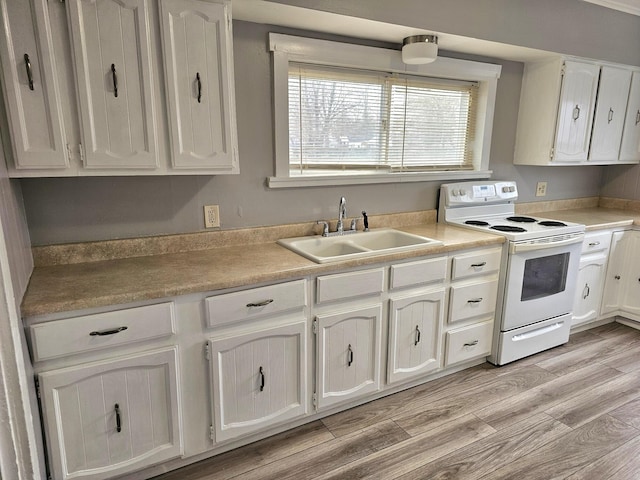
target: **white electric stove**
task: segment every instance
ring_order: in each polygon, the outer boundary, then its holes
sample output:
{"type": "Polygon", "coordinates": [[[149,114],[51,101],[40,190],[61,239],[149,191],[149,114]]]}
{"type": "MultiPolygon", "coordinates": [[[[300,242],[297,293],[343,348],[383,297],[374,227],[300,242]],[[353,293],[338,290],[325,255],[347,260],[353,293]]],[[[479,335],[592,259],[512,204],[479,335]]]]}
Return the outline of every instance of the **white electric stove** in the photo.
{"type": "Polygon", "coordinates": [[[584,236],[584,225],[515,214],[515,201],[518,197],[517,184],[512,181],[477,181],[442,185],[440,190],[439,221],[461,227],[504,236],[507,240],[500,279],[501,285],[496,314],[496,334],[494,338],[494,348],[489,360],[498,366],[567,342],[571,325],[572,309],[582,243],[584,236]]]}

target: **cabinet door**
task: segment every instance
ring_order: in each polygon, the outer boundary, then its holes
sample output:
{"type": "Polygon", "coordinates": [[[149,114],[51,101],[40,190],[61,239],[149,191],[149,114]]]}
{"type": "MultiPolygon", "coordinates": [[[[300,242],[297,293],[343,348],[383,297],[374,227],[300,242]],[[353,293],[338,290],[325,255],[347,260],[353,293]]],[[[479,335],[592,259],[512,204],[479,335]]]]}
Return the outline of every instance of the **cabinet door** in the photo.
{"type": "Polygon", "coordinates": [[[640,72],[637,71],[633,73],[628,102],[619,160],[622,162],[640,162],[640,72]]]}
{"type": "Polygon", "coordinates": [[[604,66],[601,72],[597,103],[593,124],[589,160],[594,161],[617,161],[619,156],[623,128],[631,79],[631,71],[604,66]]]}
{"type": "Polygon", "coordinates": [[[596,65],[570,61],[565,62],[557,120],[557,129],[553,160],[560,161],[573,161],[577,162],[587,160],[590,136],[600,68],[596,65]]]}
{"type": "Polygon", "coordinates": [[[445,293],[444,288],[433,292],[391,299],[390,306],[389,345],[388,372],[388,383],[393,383],[420,376],[438,369],[441,365],[441,332],[443,321],[443,310],[445,293]]]}
{"type": "Polygon", "coordinates": [[[121,169],[157,167],[157,146],[155,93],[156,81],[153,77],[150,20],[147,0],[69,0],[69,20],[72,36],[84,151],[85,168],[114,168],[121,169]]]}
{"type": "Polygon", "coordinates": [[[306,383],[306,321],[221,339],[212,339],[209,344],[212,372],[213,411],[216,441],[223,441],[260,430],[267,427],[305,414],[307,410],[306,383]]]}
{"type": "Polygon", "coordinates": [[[235,131],[231,23],[227,4],[196,0],[161,0],[162,35],[172,152],[172,163],[174,168],[214,170],[218,173],[238,173],[235,143],[235,131]]]}
{"type": "Polygon", "coordinates": [[[578,275],[572,320],[573,326],[598,318],[604,283],[607,255],[596,255],[594,256],[587,256],[581,259],[578,275]]]}
{"type": "Polygon", "coordinates": [[[636,231],[632,231],[625,234],[625,238],[628,238],[626,250],[627,254],[624,259],[626,264],[626,274],[623,281],[623,291],[620,309],[624,312],[634,315],[640,315],[640,260],[637,252],[640,252],[640,232],[636,231]]]}
{"type": "Polygon", "coordinates": [[[45,0],[24,1],[0,0],[0,13],[2,17],[0,24],[0,56],[2,66],[5,100],[12,140],[15,169],[58,168],[68,168],[68,161],[60,95],[55,69],[55,59],[52,47],[51,30],[48,17],[49,6],[45,0]]]}
{"type": "Polygon", "coordinates": [[[39,375],[44,419],[51,464],[56,479],[78,478],[105,479],[179,456],[183,453],[177,372],[177,348],[170,348],[115,360],[46,372],[39,375]]]}
{"type": "Polygon", "coordinates": [[[380,304],[361,309],[317,316],[317,407],[322,408],[370,393],[378,390],[380,386],[380,341],[382,308],[380,304]]]}
{"type": "Polygon", "coordinates": [[[611,246],[604,286],[604,290],[602,298],[601,315],[614,312],[620,309],[623,291],[623,286],[627,283],[625,267],[628,259],[628,245],[633,232],[613,232],[611,246]]]}

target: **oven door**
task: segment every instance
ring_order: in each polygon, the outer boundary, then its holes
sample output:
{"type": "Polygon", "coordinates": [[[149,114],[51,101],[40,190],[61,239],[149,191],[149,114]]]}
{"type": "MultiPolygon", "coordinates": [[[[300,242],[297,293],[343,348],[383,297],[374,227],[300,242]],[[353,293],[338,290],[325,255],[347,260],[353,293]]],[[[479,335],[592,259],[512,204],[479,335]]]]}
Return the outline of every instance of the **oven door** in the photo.
{"type": "Polygon", "coordinates": [[[582,243],[584,234],[580,233],[520,242],[510,242],[507,273],[505,285],[504,304],[501,330],[506,331],[572,312],[582,243]]]}

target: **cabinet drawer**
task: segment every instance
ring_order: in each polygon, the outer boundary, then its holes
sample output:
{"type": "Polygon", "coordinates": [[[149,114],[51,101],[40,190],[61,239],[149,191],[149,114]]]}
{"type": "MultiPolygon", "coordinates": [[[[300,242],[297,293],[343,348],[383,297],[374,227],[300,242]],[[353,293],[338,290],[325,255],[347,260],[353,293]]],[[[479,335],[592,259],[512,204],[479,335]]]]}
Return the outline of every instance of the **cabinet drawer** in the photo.
{"type": "Polygon", "coordinates": [[[493,320],[484,322],[449,331],[446,335],[446,350],[445,365],[450,365],[474,358],[489,355],[491,351],[493,330],[493,320]]]}
{"type": "Polygon", "coordinates": [[[207,312],[207,323],[210,327],[222,325],[242,320],[247,320],[300,308],[307,305],[306,280],[297,281],[257,288],[206,298],[207,312]]]}
{"type": "Polygon", "coordinates": [[[452,280],[455,280],[477,275],[482,275],[499,271],[502,254],[502,248],[495,248],[497,249],[486,250],[453,256],[452,267],[452,280]]]}
{"type": "Polygon", "coordinates": [[[158,304],[83,316],[32,325],[30,330],[34,362],[98,349],[109,348],[136,342],[167,336],[175,333],[174,324],[174,309],[173,302],[158,304]]]}
{"type": "Polygon", "coordinates": [[[317,278],[317,303],[349,298],[353,297],[378,294],[382,293],[384,289],[384,272],[383,268],[369,270],[352,272],[323,276],[317,278]]]}
{"type": "Polygon", "coordinates": [[[585,235],[582,247],[582,254],[584,254],[601,251],[608,250],[610,246],[611,242],[611,237],[612,235],[610,231],[605,232],[598,232],[588,233],[585,235]]]}
{"type": "Polygon", "coordinates": [[[483,282],[451,287],[449,319],[449,323],[453,323],[474,317],[491,313],[495,311],[497,294],[497,290],[498,280],[488,282],[483,282]]]}
{"type": "Polygon", "coordinates": [[[446,257],[437,258],[407,263],[391,266],[390,275],[390,289],[399,288],[443,281],[446,277],[447,261],[446,257]]]}

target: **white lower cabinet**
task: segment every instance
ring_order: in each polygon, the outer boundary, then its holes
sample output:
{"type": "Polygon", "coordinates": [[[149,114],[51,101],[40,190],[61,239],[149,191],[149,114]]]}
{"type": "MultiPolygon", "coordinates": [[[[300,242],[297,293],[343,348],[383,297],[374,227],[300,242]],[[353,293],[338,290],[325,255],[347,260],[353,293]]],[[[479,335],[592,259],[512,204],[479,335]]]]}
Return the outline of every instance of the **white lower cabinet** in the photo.
{"type": "Polygon", "coordinates": [[[179,456],[183,453],[180,419],[180,401],[177,362],[177,347],[172,347],[135,355],[39,373],[39,379],[43,414],[52,473],[54,479],[105,479],[179,456]]]}
{"type": "Polygon", "coordinates": [[[390,301],[389,326],[388,366],[387,381],[391,384],[407,380],[433,372],[441,367],[441,333],[443,324],[445,291],[444,287],[432,292],[393,297],[390,301]]]}
{"type": "Polygon", "coordinates": [[[381,303],[365,307],[316,316],[314,328],[316,332],[317,369],[316,402],[319,409],[362,396],[380,390],[381,334],[382,308],[381,303]]]}
{"type": "Polygon", "coordinates": [[[486,321],[470,325],[460,328],[449,330],[446,335],[446,347],[447,351],[445,361],[445,365],[447,366],[480,357],[487,356],[491,353],[493,330],[493,316],[486,321]]]}
{"type": "Polygon", "coordinates": [[[258,431],[303,415],[307,414],[306,379],[306,321],[302,320],[291,324],[272,327],[226,337],[210,339],[208,344],[212,376],[215,441],[220,442],[258,431]]]}
{"type": "Polygon", "coordinates": [[[577,280],[577,285],[574,303],[574,310],[572,318],[572,326],[579,325],[597,319],[599,315],[601,299],[603,290],[607,259],[607,254],[597,254],[582,257],[580,262],[577,280]]]}

